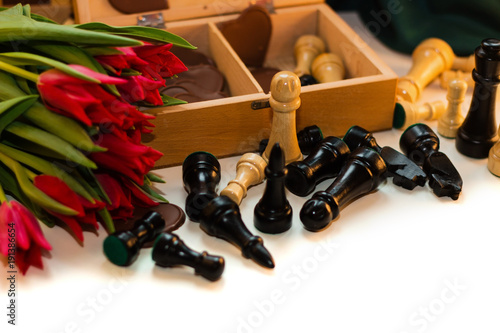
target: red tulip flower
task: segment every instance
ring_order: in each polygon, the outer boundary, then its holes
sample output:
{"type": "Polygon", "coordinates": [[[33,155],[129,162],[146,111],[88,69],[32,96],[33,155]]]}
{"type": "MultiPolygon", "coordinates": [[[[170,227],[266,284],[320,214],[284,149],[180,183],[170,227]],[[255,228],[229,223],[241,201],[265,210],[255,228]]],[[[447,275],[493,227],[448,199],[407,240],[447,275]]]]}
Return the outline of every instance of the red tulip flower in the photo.
{"type": "Polygon", "coordinates": [[[93,153],[89,156],[99,167],[117,172],[129,178],[138,184],[143,185],[144,177],[154,166],[156,162],[163,154],[148,146],[135,142],[130,138],[118,135],[114,133],[105,133],[100,136],[99,143],[100,146],[109,149],[105,152],[93,153]]]}
{"type": "Polygon", "coordinates": [[[164,78],[173,76],[187,70],[187,67],[173,54],[169,51],[173,44],[159,45],[154,45],[148,44],[143,46],[123,48],[117,48],[123,54],[97,56],[95,57],[102,65],[113,73],[120,75],[126,69],[130,69],[142,73],[139,75],[121,76],[129,82],[116,86],[124,99],[131,103],[140,101],[144,101],[153,105],[164,105],[158,89],[165,86],[164,78]]]}
{"type": "Polygon", "coordinates": [[[10,246],[11,242],[11,238],[15,238],[15,263],[24,275],[30,266],[34,266],[43,270],[43,264],[41,256],[42,250],[52,250],[51,246],[45,238],[38,221],[30,211],[23,205],[15,201],[4,201],[0,207],[0,253],[6,257],[13,254],[10,246]]]}
{"type": "Polygon", "coordinates": [[[94,204],[72,191],[64,181],[56,177],[48,175],[39,175],[34,178],[33,184],[50,197],[71,208],[78,212],[78,215],[74,216],[65,215],[50,211],[48,212],[66,224],[74,233],[77,238],[81,241],[83,241],[83,235],[81,223],[93,225],[96,229],[99,228],[97,221],[96,212],[106,207],[104,203],[96,200],[94,204]]]}
{"type": "Polygon", "coordinates": [[[157,206],[159,203],[152,200],[140,190],[127,177],[114,177],[109,174],[96,174],[96,177],[109,198],[111,203],[107,204],[106,207],[110,213],[113,220],[124,220],[133,217],[134,206],[145,207],[150,207],[157,206]]]}
{"type": "MultiPolygon", "coordinates": [[[[56,112],[77,120],[88,126],[96,125],[101,126],[109,126],[109,124],[124,130],[132,128],[134,124],[146,122],[153,117],[142,113],[123,99],[112,94],[105,90],[100,84],[83,80],[69,75],[56,69],[52,69],[42,73],[39,78],[38,83],[38,89],[45,104],[49,109],[56,112]]],[[[88,76],[96,79],[103,84],[111,84],[118,85],[127,83],[127,80],[110,76],[95,72],[83,66],[75,65],[69,66],[88,76]]]]}
{"type": "Polygon", "coordinates": [[[122,54],[104,55],[95,56],[95,59],[108,70],[117,75],[121,75],[123,70],[127,69],[131,69],[135,66],[144,66],[148,64],[145,60],[143,60],[137,56],[132,47],[117,47],[116,50],[120,51],[122,54]]]}
{"type": "Polygon", "coordinates": [[[170,51],[172,44],[157,45],[148,44],[141,46],[133,47],[133,49],[139,58],[146,61],[149,65],[145,66],[138,65],[134,68],[141,71],[143,76],[149,77],[158,80],[176,75],[187,70],[187,67],[170,51]]]}

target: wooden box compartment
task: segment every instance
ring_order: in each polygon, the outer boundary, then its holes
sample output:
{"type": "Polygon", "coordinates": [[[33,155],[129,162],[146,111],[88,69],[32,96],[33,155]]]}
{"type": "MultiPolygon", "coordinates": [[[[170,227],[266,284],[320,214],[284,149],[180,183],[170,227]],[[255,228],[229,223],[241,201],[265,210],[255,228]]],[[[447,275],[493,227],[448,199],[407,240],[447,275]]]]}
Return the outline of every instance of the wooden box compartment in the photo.
{"type": "MultiPolygon", "coordinates": [[[[325,135],[342,136],[351,125],[359,125],[371,131],[390,129],[392,125],[397,76],[328,5],[318,4],[278,8],[271,15],[273,31],[264,66],[293,71],[295,64],[293,49],[296,39],[305,34],[316,34],[326,42],[328,52],[336,53],[342,57],[346,68],[346,80],[302,87],[301,94],[302,105],[296,112],[297,130],[312,125],[318,125],[325,135]]],[[[273,110],[265,106],[269,96],[259,85],[217,28],[217,23],[238,18],[238,14],[231,14],[166,23],[166,29],[185,38],[202,52],[213,58],[217,66],[225,77],[230,97],[148,110],[157,117],[153,122],[156,126],[153,133],[142,138],[145,143],[164,153],[157,166],[180,165],[187,155],[194,151],[207,151],[219,157],[234,155],[257,150],[260,141],[269,136],[273,110]]],[[[114,12],[107,16],[93,17],[86,14],[82,21],[78,8],[79,3],[92,1],[74,0],[79,22],[96,21],[117,25],[130,24],[130,15],[120,24],[114,12]]]]}

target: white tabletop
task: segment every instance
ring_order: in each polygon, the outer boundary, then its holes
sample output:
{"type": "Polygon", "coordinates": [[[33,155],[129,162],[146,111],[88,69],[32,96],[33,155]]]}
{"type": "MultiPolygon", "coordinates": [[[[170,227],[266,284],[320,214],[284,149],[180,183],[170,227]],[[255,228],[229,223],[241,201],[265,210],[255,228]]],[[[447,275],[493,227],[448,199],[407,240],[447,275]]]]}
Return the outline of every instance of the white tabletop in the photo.
{"type": "MultiPolygon", "coordinates": [[[[243,218],[251,231],[262,236],[276,263],[275,270],[266,269],[242,257],[239,250],[225,241],[207,236],[195,222],[187,221],[176,233],[193,249],[224,256],[227,267],[221,280],[212,283],[194,274],[191,268],[167,269],[156,267],[151,259],[151,249],[142,250],[138,259],[130,268],[120,268],[108,262],[102,253],[102,243],[106,235],[102,229],[96,234],[85,232],[85,244],[82,248],[62,228],[44,229],[46,237],[53,247],[50,259],[44,258],[45,270],[30,268],[26,276],[17,275],[17,331],[49,333],[78,332],[202,332],[357,332],[409,333],[424,332],[488,332],[497,327],[500,310],[500,222],[498,215],[500,180],[488,172],[485,160],[474,160],[456,152],[453,140],[441,139],[441,151],[447,154],[462,176],[464,184],[463,191],[458,200],[436,197],[427,185],[410,191],[394,186],[391,180],[382,184],[377,192],[363,197],[344,208],[328,229],[316,233],[306,232],[297,216],[306,199],[289,194],[288,198],[294,209],[293,227],[285,233],[277,235],[260,234],[253,225],[253,208],[263,193],[264,185],[252,187],[240,206],[243,218]]],[[[399,75],[406,74],[411,64],[411,57],[390,51],[368,33],[354,14],[341,14],[378,54],[399,75]]],[[[156,171],[167,181],[159,188],[170,202],[183,207],[186,195],[182,186],[180,166],[156,171]]],[[[0,279],[0,327],[15,331],[8,323],[6,272],[0,279]]],[[[395,129],[375,134],[378,144],[398,148],[401,131],[395,129]]],[[[221,188],[235,176],[235,165],[239,157],[220,159],[222,170],[221,188]]],[[[445,91],[435,82],[424,91],[422,101],[445,100],[445,91]]],[[[332,181],[325,181],[317,189],[325,189],[332,181]]],[[[470,89],[464,107],[464,113],[470,102],[470,89]]],[[[436,132],[437,122],[427,122],[436,132]]]]}

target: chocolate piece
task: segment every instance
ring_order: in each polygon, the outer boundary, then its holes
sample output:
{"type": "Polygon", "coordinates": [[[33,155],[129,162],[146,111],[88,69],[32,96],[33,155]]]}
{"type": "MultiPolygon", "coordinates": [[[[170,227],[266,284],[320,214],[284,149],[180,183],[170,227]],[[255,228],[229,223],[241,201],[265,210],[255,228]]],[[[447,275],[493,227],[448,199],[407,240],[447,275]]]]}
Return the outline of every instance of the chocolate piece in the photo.
{"type": "Polygon", "coordinates": [[[195,81],[191,80],[178,80],[177,84],[167,87],[162,90],[162,93],[176,98],[182,99],[188,102],[195,101],[200,101],[217,99],[227,97],[227,95],[220,91],[215,91],[209,90],[199,85],[195,81]]]}
{"type": "Polygon", "coordinates": [[[172,53],[181,60],[188,69],[191,67],[201,65],[210,65],[215,67],[215,63],[212,58],[207,56],[201,52],[196,50],[181,47],[177,47],[173,46],[171,50],[172,53]]]}
{"type": "MultiPolygon", "coordinates": [[[[167,87],[172,85],[176,85],[179,80],[188,80],[196,82],[198,85],[203,87],[208,90],[213,91],[222,91],[224,87],[224,78],[218,69],[213,66],[209,65],[201,65],[197,66],[193,66],[187,71],[178,74],[178,78],[170,79],[166,79],[166,83],[167,87]]],[[[161,93],[166,88],[162,88],[159,93],[161,93]]]]}
{"type": "Polygon", "coordinates": [[[245,9],[237,19],[221,23],[219,29],[246,66],[251,67],[262,67],[268,48],[272,30],[272,23],[268,11],[263,7],[256,4],[245,9]]]}
{"type": "Polygon", "coordinates": [[[256,68],[252,68],[250,71],[251,73],[257,81],[262,88],[264,92],[264,93],[268,93],[270,90],[271,81],[273,77],[276,73],[280,71],[279,69],[263,67],[258,67],[256,68]]]}
{"type": "MultiPolygon", "coordinates": [[[[174,204],[168,203],[160,203],[158,206],[145,208],[143,207],[138,207],[134,209],[134,215],[132,218],[122,221],[116,221],[115,226],[116,232],[128,231],[132,229],[134,226],[135,221],[139,219],[146,214],[151,211],[159,213],[163,218],[165,222],[165,227],[161,232],[171,232],[180,228],[185,222],[186,216],[183,210],[178,206],[174,204]]],[[[143,244],[143,248],[149,248],[153,246],[154,240],[152,240],[143,244]]]]}
{"type": "Polygon", "coordinates": [[[145,1],[127,0],[109,0],[109,2],[114,8],[123,13],[128,14],[132,14],[144,12],[153,11],[164,10],[169,8],[168,1],[166,0],[149,0],[145,1]]]}

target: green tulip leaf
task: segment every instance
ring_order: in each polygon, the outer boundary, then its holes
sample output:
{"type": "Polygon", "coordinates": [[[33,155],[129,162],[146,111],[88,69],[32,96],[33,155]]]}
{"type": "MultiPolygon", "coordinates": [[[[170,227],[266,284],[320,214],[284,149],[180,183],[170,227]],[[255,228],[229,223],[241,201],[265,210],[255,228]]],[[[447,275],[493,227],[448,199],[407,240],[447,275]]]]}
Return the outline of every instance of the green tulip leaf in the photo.
{"type": "Polygon", "coordinates": [[[138,26],[129,26],[119,27],[111,26],[98,22],[93,22],[91,23],[86,23],[73,26],[83,30],[108,33],[115,35],[119,35],[136,38],[143,40],[148,40],[166,43],[170,43],[177,46],[191,49],[195,49],[197,48],[183,38],[177,35],[164,30],[150,27],[138,26]]]}
{"type": "Polygon", "coordinates": [[[21,6],[20,11],[15,9],[16,6],[0,12],[0,42],[16,42],[29,40],[66,42],[78,45],[99,46],[133,46],[144,45],[141,41],[135,39],[108,33],[104,33],[99,31],[94,31],[90,29],[81,29],[68,25],[61,25],[43,21],[39,21],[22,15],[23,11],[21,6]],[[15,35],[16,39],[12,39],[15,35]]]}
{"type": "Polygon", "coordinates": [[[67,74],[77,78],[96,83],[100,83],[100,81],[96,79],[83,74],[77,70],[73,68],[62,62],[46,57],[30,53],[22,52],[7,52],[5,53],[0,53],[0,60],[4,62],[14,66],[25,65],[43,65],[53,67],[67,74]]]}
{"type": "Polygon", "coordinates": [[[39,96],[37,95],[27,95],[29,96],[14,98],[0,103],[0,136],[3,131],[8,125],[19,117],[35,103],[39,96]]]}

